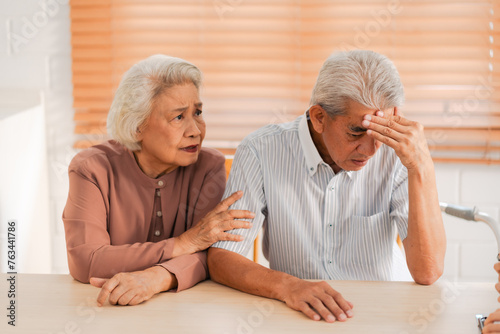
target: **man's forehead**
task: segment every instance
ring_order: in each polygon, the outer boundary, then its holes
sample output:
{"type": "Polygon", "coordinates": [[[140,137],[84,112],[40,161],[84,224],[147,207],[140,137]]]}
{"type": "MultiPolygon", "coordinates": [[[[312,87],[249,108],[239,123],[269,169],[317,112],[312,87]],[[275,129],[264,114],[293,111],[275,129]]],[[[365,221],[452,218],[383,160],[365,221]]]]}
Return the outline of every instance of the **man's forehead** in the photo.
{"type": "Polygon", "coordinates": [[[362,131],[366,131],[366,127],[365,129],[361,124],[363,120],[365,115],[372,115],[372,113],[370,112],[363,112],[365,113],[355,114],[349,114],[343,115],[338,117],[339,121],[345,126],[351,130],[360,132],[362,131]]]}

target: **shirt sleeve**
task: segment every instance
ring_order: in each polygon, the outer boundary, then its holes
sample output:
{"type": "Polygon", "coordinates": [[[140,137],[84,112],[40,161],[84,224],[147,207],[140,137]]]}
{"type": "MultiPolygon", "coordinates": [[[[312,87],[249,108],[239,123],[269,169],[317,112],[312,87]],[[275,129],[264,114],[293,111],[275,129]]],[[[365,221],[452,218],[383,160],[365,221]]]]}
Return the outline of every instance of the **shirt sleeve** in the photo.
{"type": "MultiPolygon", "coordinates": [[[[187,289],[208,278],[207,253],[205,250],[194,254],[185,255],[177,257],[160,264],[163,267],[176,276],[178,283],[177,292],[187,289]]],[[[208,173],[204,181],[194,208],[193,218],[187,228],[195,225],[220,202],[225,188],[225,181],[226,177],[225,170],[224,159],[222,155],[216,167],[212,172],[208,173]]]]}
{"type": "Polygon", "coordinates": [[[266,220],[267,213],[267,209],[263,184],[264,184],[260,163],[258,156],[253,148],[242,143],[238,148],[234,158],[225,192],[223,198],[226,198],[236,191],[243,190],[243,197],[231,206],[230,209],[235,210],[248,210],[255,213],[255,218],[250,220],[253,224],[252,228],[248,229],[236,229],[228,232],[235,234],[242,235],[245,239],[239,242],[229,241],[220,241],[211,246],[232,251],[240,254],[244,256],[249,252],[258,233],[266,220]]]}
{"type": "Polygon", "coordinates": [[[107,214],[106,205],[101,191],[95,183],[74,171],[69,172],[69,190],[68,199],[63,214],[67,248],[68,262],[70,273],[76,280],[87,283],[91,277],[109,278],[120,272],[130,272],[145,269],[170,259],[173,249],[173,238],[154,243],[150,242],[116,245],[112,245],[107,228],[107,214]]]}
{"type": "Polygon", "coordinates": [[[390,213],[391,221],[396,224],[400,238],[403,240],[407,237],[409,207],[408,190],[408,173],[406,167],[403,166],[399,159],[396,160],[398,165],[395,172],[390,207],[390,213]]]}

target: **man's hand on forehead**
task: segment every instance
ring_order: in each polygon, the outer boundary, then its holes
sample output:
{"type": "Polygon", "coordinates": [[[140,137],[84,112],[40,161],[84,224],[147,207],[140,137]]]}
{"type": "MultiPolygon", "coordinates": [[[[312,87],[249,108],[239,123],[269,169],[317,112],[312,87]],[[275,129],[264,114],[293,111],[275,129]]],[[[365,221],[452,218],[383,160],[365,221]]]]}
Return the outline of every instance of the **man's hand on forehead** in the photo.
{"type": "Polygon", "coordinates": [[[394,114],[391,115],[378,110],[374,115],[365,115],[361,125],[368,130],[366,134],[394,149],[403,164],[408,170],[417,169],[424,166],[428,163],[432,161],[424,133],[424,128],[420,123],[406,119],[400,113],[397,108],[394,108],[394,114]]]}

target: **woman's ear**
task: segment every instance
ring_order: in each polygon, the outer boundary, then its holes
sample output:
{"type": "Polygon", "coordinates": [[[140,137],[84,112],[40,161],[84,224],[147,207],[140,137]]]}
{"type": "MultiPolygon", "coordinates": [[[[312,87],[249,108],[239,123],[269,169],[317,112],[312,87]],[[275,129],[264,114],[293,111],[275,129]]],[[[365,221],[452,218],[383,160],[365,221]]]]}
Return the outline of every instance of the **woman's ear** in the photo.
{"type": "Polygon", "coordinates": [[[139,128],[137,128],[135,132],[135,136],[137,141],[141,141],[142,139],[142,134],[139,128]]]}
{"type": "Polygon", "coordinates": [[[140,142],[143,140],[143,133],[147,125],[146,126],[146,122],[144,122],[144,123],[137,127],[136,130],[135,134],[136,138],[137,141],[140,142]]]}
{"type": "Polygon", "coordinates": [[[315,105],[309,108],[309,117],[311,121],[313,127],[316,132],[322,134],[325,128],[325,123],[327,115],[325,110],[319,105],[315,105]]]}

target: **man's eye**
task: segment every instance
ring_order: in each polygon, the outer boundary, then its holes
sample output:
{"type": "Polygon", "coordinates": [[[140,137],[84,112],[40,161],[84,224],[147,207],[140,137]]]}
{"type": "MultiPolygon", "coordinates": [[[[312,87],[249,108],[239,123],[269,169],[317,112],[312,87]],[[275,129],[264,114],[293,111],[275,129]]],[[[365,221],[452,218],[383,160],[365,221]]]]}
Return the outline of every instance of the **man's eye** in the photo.
{"type": "Polygon", "coordinates": [[[350,133],[349,135],[354,138],[358,138],[362,136],[364,134],[354,134],[350,133]]]}
{"type": "Polygon", "coordinates": [[[173,119],[175,120],[182,120],[183,116],[181,113],[179,116],[178,114],[178,116],[173,119]]]}
{"type": "Polygon", "coordinates": [[[195,115],[198,116],[202,114],[202,110],[196,110],[195,115]]]}

